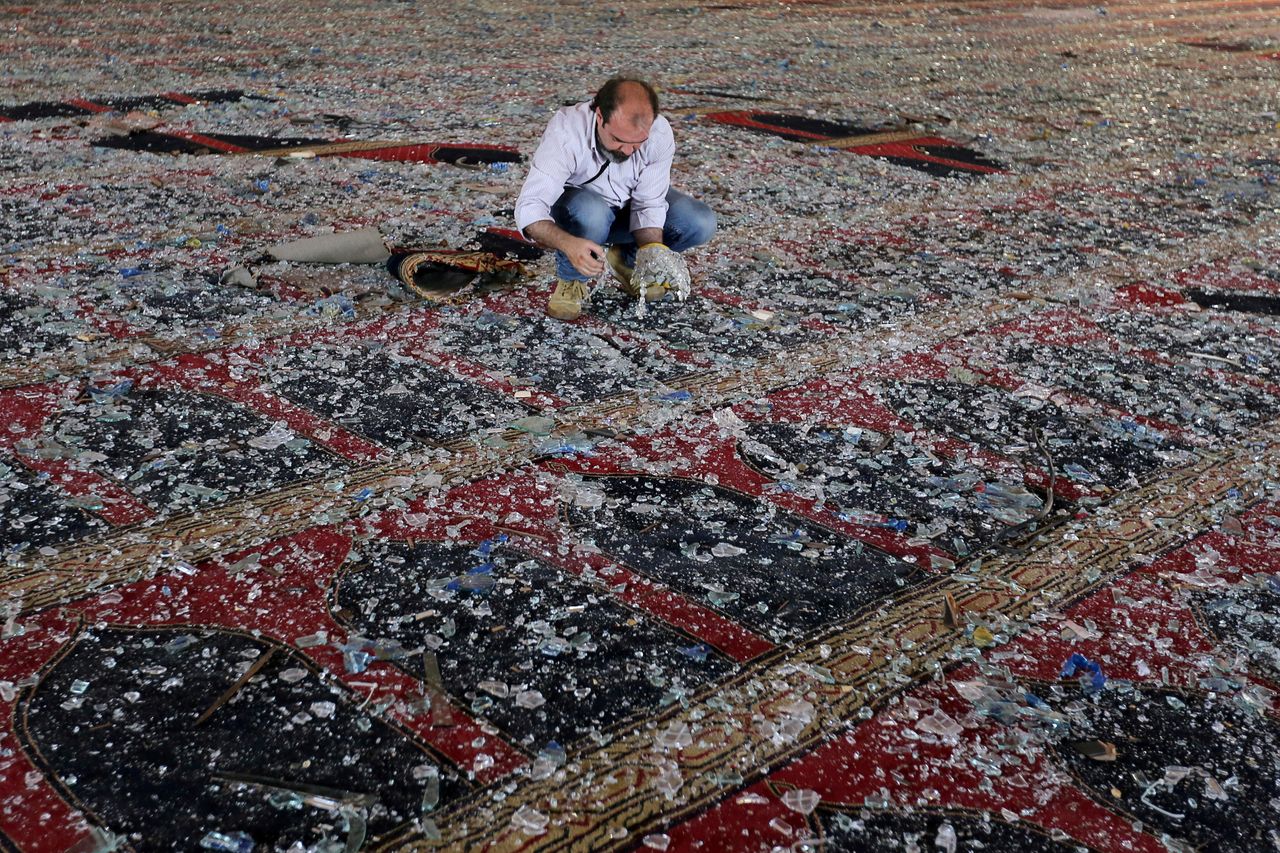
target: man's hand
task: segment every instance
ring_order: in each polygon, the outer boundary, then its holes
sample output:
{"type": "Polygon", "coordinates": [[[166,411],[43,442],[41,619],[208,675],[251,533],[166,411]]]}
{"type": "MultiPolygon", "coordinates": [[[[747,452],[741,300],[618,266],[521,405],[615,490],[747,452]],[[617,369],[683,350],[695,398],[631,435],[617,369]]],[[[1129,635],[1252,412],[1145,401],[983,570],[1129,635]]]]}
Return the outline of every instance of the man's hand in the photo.
{"type": "Polygon", "coordinates": [[[592,277],[598,276],[604,269],[605,250],[599,245],[583,238],[569,237],[560,248],[577,271],[585,276],[592,277]]]}
{"type": "Polygon", "coordinates": [[[599,245],[591,241],[577,237],[561,229],[551,220],[541,220],[527,226],[523,232],[528,238],[544,246],[562,252],[578,272],[585,276],[594,277],[600,274],[604,268],[605,250],[599,245]]]}
{"type": "Polygon", "coordinates": [[[658,287],[674,293],[679,301],[686,299],[690,291],[691,280],[687,265],[680,254],[671,250],[662,243],[649,243],[641,246],[637,253],[631,284],[643,294],[651,287],[658,287]]]}

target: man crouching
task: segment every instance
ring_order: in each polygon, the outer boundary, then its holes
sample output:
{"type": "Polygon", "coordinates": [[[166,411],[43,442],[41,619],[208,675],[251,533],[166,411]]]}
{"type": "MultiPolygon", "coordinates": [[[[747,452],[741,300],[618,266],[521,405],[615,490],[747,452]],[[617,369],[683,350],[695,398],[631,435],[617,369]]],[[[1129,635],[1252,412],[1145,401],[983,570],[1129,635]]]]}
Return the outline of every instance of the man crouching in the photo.
{"type": "Polygon", "coordinates": [[[716,229],[715,213],[705,204],[670,188],[670,170],[676,145],[670,124],[659,112],[658,97],[652,86],[641,80],[616,76],[605,83],[591,101],[558,110],[551,120],[535,153],[515,208],[516,226],[530,239],[556,251],[557,283],[548,303],[547,314],[561,320],[577,319],[587,295],[587,283],[609,266],[621,289],[634,297],[656,302],[670,292],[680,299],[687,297],[691,280],[681,252],[708,242],[716,229]]]}

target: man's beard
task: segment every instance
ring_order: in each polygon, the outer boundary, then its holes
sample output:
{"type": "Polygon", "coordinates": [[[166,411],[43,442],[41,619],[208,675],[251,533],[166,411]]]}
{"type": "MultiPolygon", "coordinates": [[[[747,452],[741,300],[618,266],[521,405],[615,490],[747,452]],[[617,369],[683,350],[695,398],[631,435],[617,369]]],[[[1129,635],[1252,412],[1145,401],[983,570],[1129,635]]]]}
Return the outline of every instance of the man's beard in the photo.
{"type": "Polygon", "coordinates": [[[600,136],[597,127],[596,134],[597,148],[602,151],[608,160],[615,164],[625,163],[629,160],[631,155],[625,155],[613,150],[606,148],[600,136]]]}

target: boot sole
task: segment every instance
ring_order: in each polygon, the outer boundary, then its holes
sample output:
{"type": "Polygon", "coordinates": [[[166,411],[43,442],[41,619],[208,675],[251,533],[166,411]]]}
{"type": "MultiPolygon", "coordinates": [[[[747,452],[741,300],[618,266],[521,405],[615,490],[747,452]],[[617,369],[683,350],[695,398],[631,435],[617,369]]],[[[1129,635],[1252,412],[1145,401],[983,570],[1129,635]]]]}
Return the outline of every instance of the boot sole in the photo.
{"type": "Polygon", "coordinates": [[[582,313],[580,308],[564,309],[559,309],[548,306],[546,310],[546,314],[555,319],[563,321],[571,321],[577,319],[582,313]]]}

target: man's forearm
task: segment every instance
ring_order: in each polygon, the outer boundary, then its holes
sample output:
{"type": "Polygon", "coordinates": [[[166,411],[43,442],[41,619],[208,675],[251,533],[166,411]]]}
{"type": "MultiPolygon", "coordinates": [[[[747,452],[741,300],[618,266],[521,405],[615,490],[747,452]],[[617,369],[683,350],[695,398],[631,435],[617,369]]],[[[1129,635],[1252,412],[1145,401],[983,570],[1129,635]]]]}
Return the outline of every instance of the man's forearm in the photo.
{"type": "Polygon", "coordinates": [[[528,238],[545,247],[559,251],[563,251],[566,240],[572,239],[572,235],[562,229],[552,220],[542,220],[529,224],[523,231],[528,238]]]}
{"type": "Polygon", "coordinates": [[[661,228],[641,228],[632,232],[633,239],[635,240],[637,246],[643,246],[652,243],[661,243],[663,239],[663,233],[661,228]]]}

